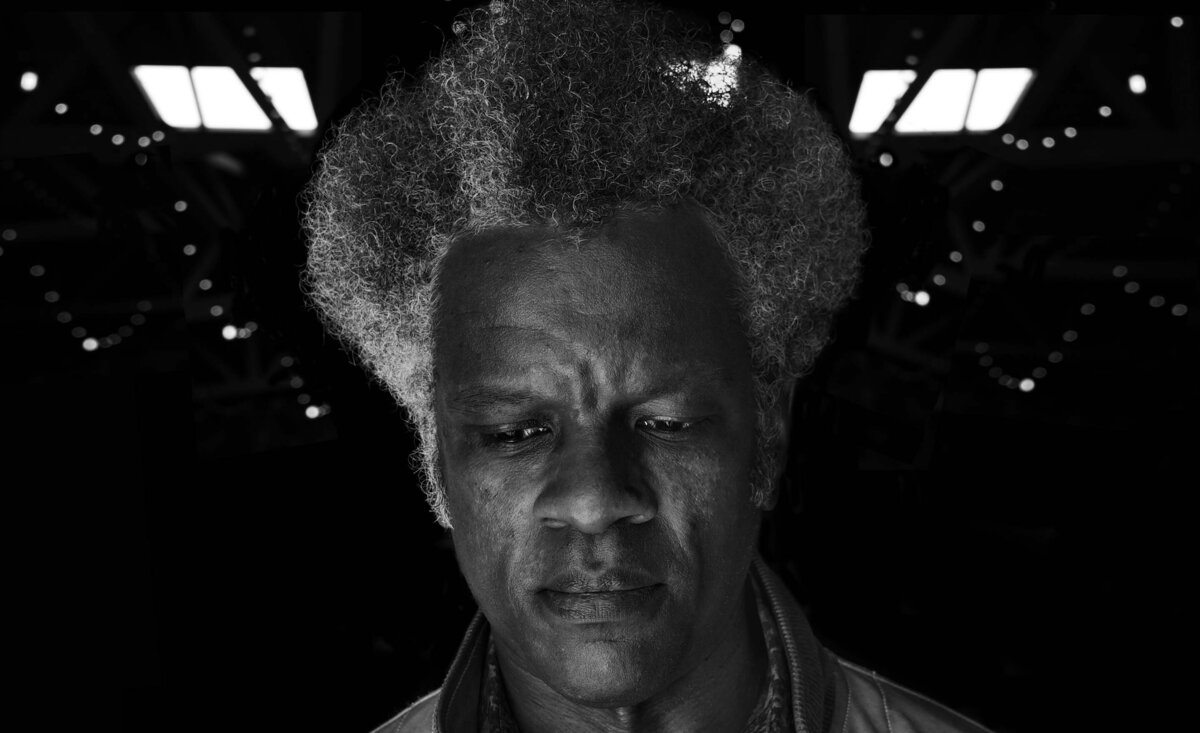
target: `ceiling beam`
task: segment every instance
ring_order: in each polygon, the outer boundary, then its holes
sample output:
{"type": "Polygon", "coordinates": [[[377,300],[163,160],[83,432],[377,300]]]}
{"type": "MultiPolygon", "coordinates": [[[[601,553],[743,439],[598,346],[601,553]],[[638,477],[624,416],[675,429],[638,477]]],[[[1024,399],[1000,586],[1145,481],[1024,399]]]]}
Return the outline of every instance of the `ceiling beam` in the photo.
{"type": "Polygon", "coordinates": [[[1099,16],[1093,15],[1075,16],[1071,24],[1061,36],[1053,37],[1043,33],[1043,37],[1053,50],[1035,69],[1035,75],[1018,107],[1005,127],[1010,130],[1017,131],[1030,127],[1039,113],[1051,103],[1063,80],[1074,67],[1101,20],[1099,16]]]}

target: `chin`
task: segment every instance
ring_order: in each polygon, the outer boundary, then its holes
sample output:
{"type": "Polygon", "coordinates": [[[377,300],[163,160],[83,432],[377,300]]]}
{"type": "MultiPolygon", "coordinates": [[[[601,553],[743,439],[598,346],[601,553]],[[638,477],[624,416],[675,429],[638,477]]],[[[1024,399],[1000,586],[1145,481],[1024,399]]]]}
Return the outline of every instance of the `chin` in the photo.
{"type": "Polygon", "coordinates": [[[661,650],[639,647],[616,641],[588,642],[580,648],[564,654],[549,665],[547,681],[558,693],[575,703],[598,708],[613,708],[637,705],[652,697],[668,684],[666,657],[661,650]]]}

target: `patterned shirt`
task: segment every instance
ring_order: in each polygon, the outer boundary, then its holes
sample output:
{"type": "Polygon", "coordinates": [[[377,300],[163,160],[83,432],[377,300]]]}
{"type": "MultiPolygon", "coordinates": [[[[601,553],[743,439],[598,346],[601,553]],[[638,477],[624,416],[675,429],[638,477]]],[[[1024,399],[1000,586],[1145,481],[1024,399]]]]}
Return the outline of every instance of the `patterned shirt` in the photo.
{"type": "MultiPolygon", "coordinates": [[[[768,658],[767,674],[763,691],[742,733],[785,733],[793,730],[789,690],[790,686],[786,657],[780,632],[757,579],[751,573],[751,579],[768,658]]],[[[494,642],[489,635],[480,705],[480,733],[519,733],[519,729],[508,702],[497,660],[494,642]]]]}

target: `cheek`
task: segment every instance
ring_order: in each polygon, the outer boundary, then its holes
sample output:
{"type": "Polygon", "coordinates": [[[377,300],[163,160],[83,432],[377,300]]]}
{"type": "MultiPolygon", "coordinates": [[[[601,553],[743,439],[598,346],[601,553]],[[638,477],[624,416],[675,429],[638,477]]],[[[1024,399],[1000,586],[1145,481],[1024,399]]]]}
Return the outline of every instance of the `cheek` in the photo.
{"type": "Polygon", "coordinates": [[[673,510],[707,521],[718,520],[725,524],[730,518],[729,513],[742,504],[749,504],[751,500],[750,484],[753,460],[753,447],[749,441],[725,439],[691,447],[658,447],[645,451],[640,466],[644,481],[659,493],[659,500],[673,510]]]}
{"type": "Polygon", "coordinates": [[[703,574],[722,574],[726,563],[735,562],[754,544],[755,523],[751,492],[752,445],[726,445],[717,448],[711,446],[686,450],[661,451],[642,462],[645,482],[654,488],[658,501],[658,519],[665,525],[682,558],[691,558],[704,569],[703,574]]]}
{"type": "Polygon", "coordinates": [[[481,606],[489,605],[488,600],[505,593],[513,570],[510,566],[520,542],[529,512],[529,499],[507,485],[503,474],[493,467],[456,453],[452,450],[446,457],[444,475],[447,504],[454,521],[453,539],[459,566],[481,606]]]}

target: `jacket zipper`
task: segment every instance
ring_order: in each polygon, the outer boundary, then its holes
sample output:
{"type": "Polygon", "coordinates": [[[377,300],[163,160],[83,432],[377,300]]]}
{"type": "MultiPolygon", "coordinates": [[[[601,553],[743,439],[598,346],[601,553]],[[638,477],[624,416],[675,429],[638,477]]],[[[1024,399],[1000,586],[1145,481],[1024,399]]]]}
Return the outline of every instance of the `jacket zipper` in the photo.
{"type": "MultiPolygon", "coordinates": [[[[807,733],[807,726],[801,710],[801,691],[796,667],[799,660],[799,656],[790,625],[785,616],[772,581],[759,567],[755,567],[767,595],[780,630],[783,636],[788,655],[790,669],[793,716],[796,729],[799,733],[807,733]]],[[[763,562],[760,558],[755,558],[756,565],[763,562]]]]}

